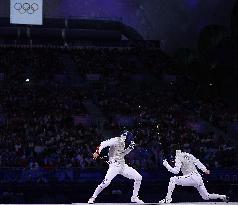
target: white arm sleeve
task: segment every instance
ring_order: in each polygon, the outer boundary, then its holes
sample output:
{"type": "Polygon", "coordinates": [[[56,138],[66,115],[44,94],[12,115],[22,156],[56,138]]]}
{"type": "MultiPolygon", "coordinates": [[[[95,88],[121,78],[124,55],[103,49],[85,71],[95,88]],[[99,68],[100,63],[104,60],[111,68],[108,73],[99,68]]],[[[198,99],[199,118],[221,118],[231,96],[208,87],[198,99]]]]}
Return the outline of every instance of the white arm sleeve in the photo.
{"type": "Polygon", "coordinates": [[[128,154],[133,150],[131,149],[128,147],[128,148],[124,150],[123,154],[124,156],[128,154]]]}
{"type": "Polygon", "coordinates": [[[199,159],[198,159],[192,155],[194,163],[198,168],[204,172],[208,169],[206,168],[205,165],[202,164],[199,159]]]}
{"type": "Polygon", "coordinates": [[[175,160],[175,165],[176,166],[172,167],[167,163],[165,166],[168,170],[170,172],[174,174],[178,174],[180,172],[181,166],[181,162],[177,157],[175,160]]]}
{"type": "Polygon", "coordinates": [[[103,149],[109,146],[113,146],[113,145],[117,144],[118,140],[117,138],[112,138],[108,140],[106,140],[102,142],[101,143],[99,147],[99,155],[101,153],[102,149],[103,149]]]}

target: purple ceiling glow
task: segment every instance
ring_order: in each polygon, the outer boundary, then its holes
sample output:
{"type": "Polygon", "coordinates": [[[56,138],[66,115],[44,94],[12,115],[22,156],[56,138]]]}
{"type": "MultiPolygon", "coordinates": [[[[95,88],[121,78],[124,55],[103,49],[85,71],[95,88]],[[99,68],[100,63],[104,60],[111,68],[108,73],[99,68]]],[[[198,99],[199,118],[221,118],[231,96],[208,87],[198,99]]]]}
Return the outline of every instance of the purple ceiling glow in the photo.
{"type": "Polygon", "coordinates": [[[234,4],[235,0],[229,0],[229,2],[222,0],[211,0],[207,1],[201,0],[76,0],[62,0],[59,6],[60,13],[66,16],[80,16],[118,18],[122,18],[123,22],[134,27],[147,39],[158,39],[162,40],[165,49],[169,50],[173,50],[178,47],[183,46],[195,47],[198,35],[198,31],[204,26],[208,24],[224,24],[229,25],[230,13],[234,4]]]}
{"type": "Polygon", "coordinates": [[[123,19],[123,21],[130,25],[137,27],[139,26],[141,20],[135,12],[137,9],[131,1],[113,0],[85,0],[81,1],[69,0],[64,0],[60,2],[60,7],[61,13],[65,16],[77,16],[98,17],[115,18],[119,19],[123,19]]]}
{"type": "Polygon", "coordinates": [[[187,2],[188,6],[192,9],[196,9],[198,5],[199,1],[200,0],[187,0],[187,2]]]}
{"type": "MultiPolygon", "coordinates": [[[[202,27],[211,24],[227,25],[229,27],[232,8],[236,0],[44,0],[44,15],[49,17],[70,16],[104,17],[113,18],[122,18],[124,23],[134,27],[147,39],[157,39],[162,41],[165,49],[171,51],[179,47],[195,47],[199,31],[202,27]]],[[[0,0],[0,16],[9,16],[9,0],[0,0]]]]}

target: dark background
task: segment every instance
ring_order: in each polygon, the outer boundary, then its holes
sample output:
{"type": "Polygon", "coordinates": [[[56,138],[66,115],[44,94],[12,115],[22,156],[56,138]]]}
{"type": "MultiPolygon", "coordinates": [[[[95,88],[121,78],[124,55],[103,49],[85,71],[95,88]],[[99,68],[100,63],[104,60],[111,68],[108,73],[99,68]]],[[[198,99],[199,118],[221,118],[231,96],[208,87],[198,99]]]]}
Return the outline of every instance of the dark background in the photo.
{"type": "MultiPolygon", "coordinates": [[[[179,47],[195,47],[196,45],[199,31],[205,26],[211,24],[216,24],[228,26],[229,28],[231,12],[235,2],[235,0],[211,0],[207,1],[201,0],[112,0],[49,0],[44,0],[44,15],[47,17],[57,17],[62,16],[66,17],[71,16],[76,16],[122,18],[123,22],[134,27],[142,34],[145,39],[154,39],[161,40],[162,48],[172,51],[179,47]]],[[[4,17],[9,16],[9,0],[0,0],[0,16],[4,17]]]]}

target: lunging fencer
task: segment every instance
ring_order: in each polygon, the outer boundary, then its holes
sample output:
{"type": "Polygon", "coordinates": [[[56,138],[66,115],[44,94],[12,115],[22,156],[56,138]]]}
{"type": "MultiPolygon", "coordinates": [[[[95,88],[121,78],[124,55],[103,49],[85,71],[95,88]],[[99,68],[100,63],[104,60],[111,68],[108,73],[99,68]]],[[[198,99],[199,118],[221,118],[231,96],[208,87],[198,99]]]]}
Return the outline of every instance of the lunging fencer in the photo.
{"type": "Polygon", "coordinates": [[[208,192],[203,182],[203,180],[197,169],[198,168],[204,172],[206,174],[210,174],[210,171],[196,158],[191,154],[184,152],[180,150],[176,150],[175,162],[175,166],[173,167],[172,168],[166,160],[163,161],[163,165],[168,169],[168,171],[174,174],[178,174],[181,170],[183,175],[181,176],[175,176],[170,178],[170,183],[169,181],[167,196],[162,200],[158,203],[168,203],[172,202],[172,194],[175,188],[175,185],[190,186],[192,186],[196,188],[201,196],[204,200],[216,199],[220,199],[224,201],[224,202],[228,202],[229,198],[225,195],[213,194],[208,193],[208,192]]]}
{"type": "Polygon", "coordinates": [[[110,184],[112,179],[119,174],[127,178],[135,180],[134,181],[134,187],[133,194],[131,198],[131,202],[136,203],[144,203],[143,201],[139,199],[138,195],[141,183],[142,177],[136,170],[126,164],[124,158],[130,151],[134,149],[135,144],[134,142],[132,133],[125,131],[118,137],[112,138],[108,140],[101,142],[100,146],[98,146],[96,152],[93,154],[93,158],[96,159],[98,158],[101,152],[104,148],[109,147],[109,152],[108,154],[109,158],[108,165],[109,163],[109,168],[105,177],[101,184],[97,187],[93,195],[89,200],[88,202],[89,204],[93,204],[98,195],[102,192],[104,188],[105,188],[110,184]],[[130,144],[126,150],[125,148],[125,141],[127,140],[131,140],[130,144]]]}

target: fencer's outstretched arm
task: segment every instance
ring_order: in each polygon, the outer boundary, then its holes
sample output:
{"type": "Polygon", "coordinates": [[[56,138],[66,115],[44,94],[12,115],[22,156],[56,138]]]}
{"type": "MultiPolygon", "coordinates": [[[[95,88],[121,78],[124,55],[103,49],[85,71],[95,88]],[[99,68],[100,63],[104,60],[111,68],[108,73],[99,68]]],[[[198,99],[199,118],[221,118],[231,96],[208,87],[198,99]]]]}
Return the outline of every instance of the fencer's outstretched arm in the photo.
{"type": "Polygon", "coordinates": [[[181,166],[182,165],[180,160],[177,158],[175,160],[175,166],[173,167],[171,167],[167,161],[168,160],[164,160],[163,163],[163,164],[168,170],[168,171],[174,174],[178,174],[180,172],[181,166]]]}
{"type": "Polygon", "coordinates": [[[193,158],[194,164],[201,170],[206,173],[208,171],[206,167],[204,167],[206,166],[202,164],[199,159],[198,159],[192,155],[191,155],[193,158]]]}

